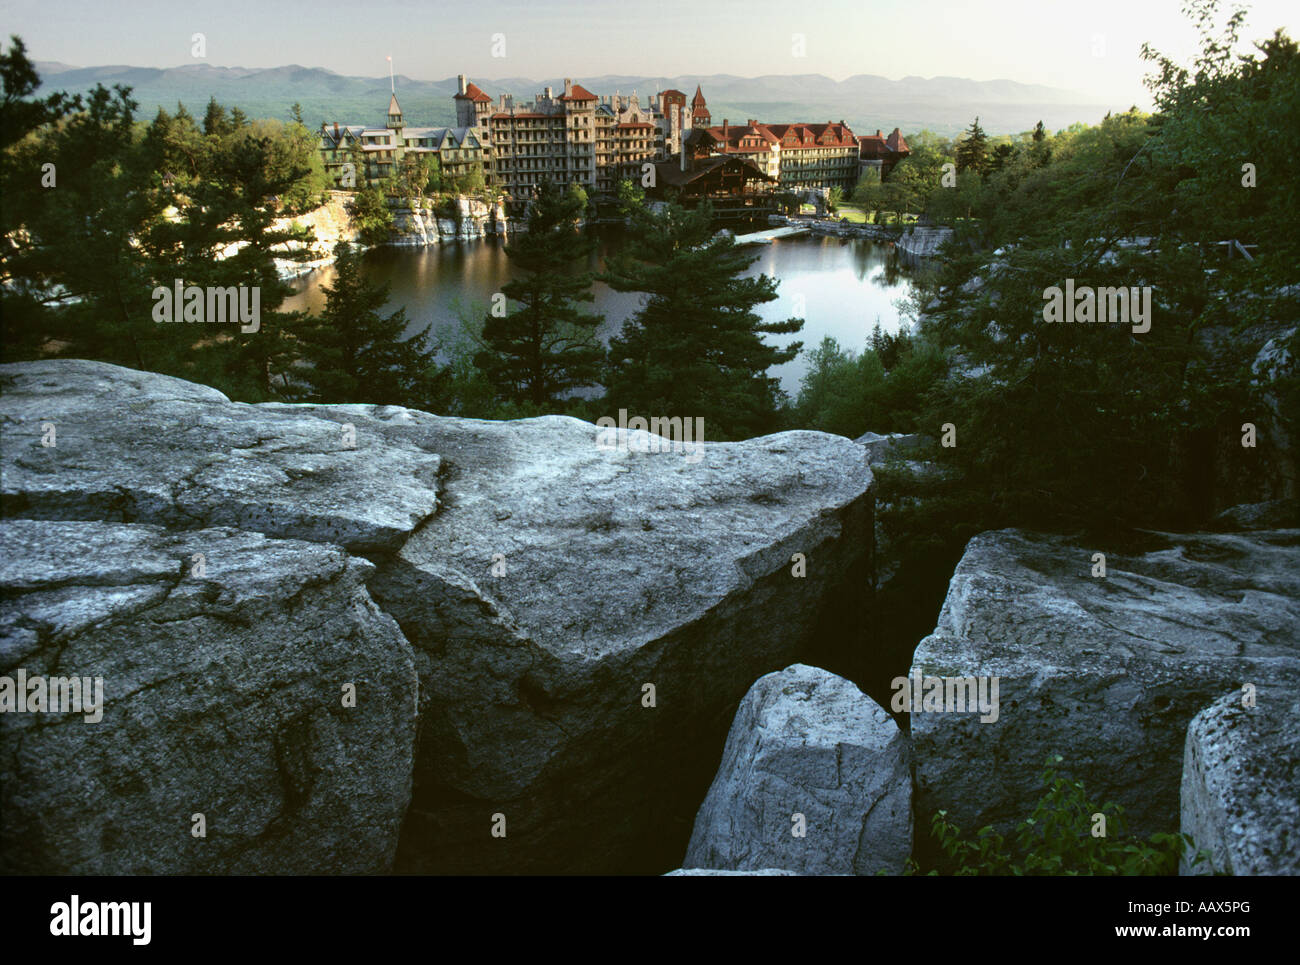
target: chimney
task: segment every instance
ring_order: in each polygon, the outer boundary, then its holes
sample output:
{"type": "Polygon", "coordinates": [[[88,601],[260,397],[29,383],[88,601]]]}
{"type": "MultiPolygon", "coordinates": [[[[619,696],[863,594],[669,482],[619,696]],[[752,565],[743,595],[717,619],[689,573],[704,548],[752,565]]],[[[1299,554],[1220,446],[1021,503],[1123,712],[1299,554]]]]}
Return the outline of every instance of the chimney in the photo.
{"type": "Polygon", "coordinates": [[[679,107],[682,126],[680,158],[680,165],[682,173],[687,171],[687,148],[686,139],[687,141],[686,111],[685,107],[679,107]]]}
{"type": "Polygon", "coordinates": [[[549,100],[553,99],[553,89],[550,85],[544,88],[544,94],[546,99],[549,100]]]}
{"type": "Polygon", "coordinates": [[[882,131],[879,129],[877,129],[875,136],[878,140],[882,138],[882,131]]]}
{"type": "Polygon", "coordinates": [[[462,74],[458,74],[458,92],[463,95],[467,93],[467,82],[466,75],[462,74]]]}
{"type": "Polygon", "coordinates": [[[567,98],[571,93],[572,83],[570,78],[564,78],[564,94],[567,98]]]}
{"type": "Polygon", "coordinates": [[[726,141],[728,137],[729,127],[729,123],[728,119],[724,118],[723,129],[724,147],[726,141]]]}
{"type": "Polygon", "coordinates": [[[334,137],[337,142],[340,136],[340,125],[336,120],[334,123],[334,137]]]}

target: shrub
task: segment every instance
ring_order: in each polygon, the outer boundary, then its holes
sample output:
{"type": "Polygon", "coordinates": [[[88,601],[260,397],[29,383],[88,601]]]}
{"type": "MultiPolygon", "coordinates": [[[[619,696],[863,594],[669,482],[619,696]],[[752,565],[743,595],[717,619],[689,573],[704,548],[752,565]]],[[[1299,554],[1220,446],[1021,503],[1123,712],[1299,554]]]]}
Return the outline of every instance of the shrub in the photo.
{"type": "MultiPolygon", "coordinates": [[[[1194,867],[1207,858],[1205,852],[1195,852],[1191,836],[1177,833],[1155,833],[1146,841],[1124,837],[1123,808],[1111,801],[1099,806],[1088,798],[1082,781],[1070,781],[1056,771],[1064,758],[1055,754],[1048,757],[1041,777],[1046,790],[1029,817],[1018,825],[1010,842],[987,825],[972,838],[965,838],[942,809],[933,816],[931,832],[944,853],[955,863],[955,875],[1175,875],[1185,848],[1195,855],[1190,862],[1194,867]],[[1104,835],[1093,836],[1098,816],[1104,817],[1104,835]]],[[[921,873],[917,862],[909,860],[907,874],[921,873]]]]}

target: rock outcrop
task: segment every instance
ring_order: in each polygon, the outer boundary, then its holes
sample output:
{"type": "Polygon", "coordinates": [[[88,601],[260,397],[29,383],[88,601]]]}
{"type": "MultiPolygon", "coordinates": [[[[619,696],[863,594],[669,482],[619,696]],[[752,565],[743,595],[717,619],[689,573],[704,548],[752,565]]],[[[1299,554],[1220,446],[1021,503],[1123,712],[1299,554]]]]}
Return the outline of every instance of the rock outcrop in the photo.
{"type": "Polygon", "coordinates": [[[736,714],[716,778],[698,814],[683,867],[750,872],[766,868],[784,868],[803,874],[874,874],[881,870],[900,873],[912,850],[910,755],[907,740],[891,717],[849,681],[814,667],[795,665],[760,678],[747,693],[736,714]]]}
{"type": "MultiPolygon", "coordinates": [[[[471,241],[492,237],[504,237],[520,228],[522,223],[508,217],[503,201],[492,204],[473,198],[459,197],[449,202],[436,203],[433,199],[415,199],[395,200],[390,203],[394,221],[387,244],[399,247],[420,247],[451,242],[471,241]]],[[[360,244],[360,230],[348,208],[353,193],[342,191],[329,191],[325,204],[301,215],[277,219],[274,226],[278,231],[300,227],[310,229],[314,239],[310,244],[286,242],[276,250],[285,253],[307,250],[307,258],[301,261],[283,257],[276,260],[277,271],[284,278],[295,277],[332,264],[334,260],[334,247],[339,241],[360,244]]],[[[236,252],[240,246],[233,246],[230,253],[236,252]]]]}
{"type": "Polygon", "coordinates": [[[953,238],[953,229],[945,227],[936,227],[916,226],[904,232],[895,244],[899,259],[908,265],[917,265],[937,257],[941,246],[953,238]]]}
{"type": "Polygon", "coordinates": [[[1192,837],[1198,851],[1208,852],[1208,859],[1190,868],[1185,860],[1182,873],[1252,875],[1300,875],[1300,695],[1295,688],[1262,683],[1252,691],[1237,690],[1226,695],[1196,715],[1187,731],[1181,790],[1181,830],[1192,837]]]}
{"type": "MultiPolygon", "coordinates": [[[[683,847],[736,705],[753,679],[793,662],[813,636],[831,637],[866,620],[872,536],[871,476],[860,446],[840,437],[800,431],[737,443],[705,443],[694,452],[644,451],[645,433],[624,434],[614,449],[599,446],[596,426],[560,416],[501,423],[440,417],[388,406],[237,405],[210,388],[99,363],[52,361],[0,366],[4,515],[10,519],[62,523],[76,533],[107,522],[156,540],[185,540],[220,527],[229,539],[261,538],[268,554],[290,541],[347,562],[350,588],[336,603],[360,622],[372,603],[397,621],[387,656],[356,654],[378,674],[394,660],[413,659],[420,686],[413,767],[397,776],[414,784],[395,863],[400,871],[662,871],[667,842],[683,847]]],[[[277,646],[326,602],[304,592],[268,597],[266,618],[235,624],[227,654],[277,646]]],[[[343,672],[330,657],[316,673],[305,658],[283,674],[334,702],[343,672]]],[[[115,639],[123,662],[155,670],[150,633],[121,626],[115,639]]],[[[337,762],[311,757],[314,779],[329,786],[331,768],[351,766],[342,748],[337,762]]],[[[96,587],[114,567],[98,555],[76,579],[96,587]]],[[[95,775],[128,750],[101,736],[95,775]]],[[[201,686],[188,670],[177,675],[175,687],[201,686]]],[[[396,687],[388,699],[405,708],[408,694],[396,687]]],[[[157,749],[167,767],[184,752],[157,749]]],[[[274,693],[278,669],[258,686],[274,693]]]]}
{"type": "Polygon", "coordinates": [[[1000,708],[995,720],[982,723],[980,713],[924,712],[910,715],[916,768],[918,822],[942,807],[966,833],[990,823],[1006,830],[1029,815],[1042,790],[1037,783],[1042,763],[1051,752],[1064,756],[1062,771],[1084,782],[1090,798],[1124,805],[1131,833],[1145,834],[1177,828],[1184,739],[1189,720],[1217,696],[1248,681],[1300,680],[1300,530],[1232,534],[1150,535],[1149,544],[1130,548],[1082,547],[1061,538],[1009,530],[982,534],[971,540],[953,578],[934,633],[917,646],[911,673],[931,677],[999,677],[1000,708]],[[1093,576],[1095,552],[1105,552],[1105,576],[1093,576]]]}
{"type": "Polygon", "coordinates": [[[169,531],[156,526],[105,522],[7,519],[0,524],[0,676],[33,689],[18,700],[51,690],[45,701],[0,715],[0,866],[6,873],[105,874],[253,874],[374,873],[391,868],[410,795],[418,686],[411,649],[393,620],[378,610],[363,585],[373,566],[336,547],[221,528],[169,531]],[[52,689],[49,678],[79,679],[75,694],[70,683],[52,689]]]}

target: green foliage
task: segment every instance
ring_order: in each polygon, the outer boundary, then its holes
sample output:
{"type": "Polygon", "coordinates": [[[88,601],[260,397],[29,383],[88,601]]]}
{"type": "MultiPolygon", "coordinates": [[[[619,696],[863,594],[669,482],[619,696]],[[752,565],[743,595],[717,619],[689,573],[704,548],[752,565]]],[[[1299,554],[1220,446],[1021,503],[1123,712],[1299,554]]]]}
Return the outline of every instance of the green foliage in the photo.
{"type": "Polygon", "coordinates": [[[917,432],[919,415],[924,398],[945,375],[948,365],[940,349],[905,330],[892,334],[883,332],[878,322],[862,354],[842,348],[834,338],[827,337],[816,347],[805,352],[808,365],[789,418],[789,427],[815,429],[855,438],[865,432],[917,432]]]}
{"type": "Polygon", "coordinates": [[[295,329],[298,351],[308,367],[295,374],[307,385],[302,397],[309,401],[328,402],[342,401],[403,406],[430,411],[440,410],[444,401],[445,382],[434,363],[435,351],[429,330],[407,337],[409,322],[403,307],[385,316],[378,311],[389,301],[389,286],[369,284],[361,273],[361,256],[344,241],[335,246],[334,282],[324,287],[327,302],[320,316],[303,320],[295,329]]]}
{"type": "Polygon", "coordinates": [[[390,236],[394,220],[392,212],[387,201],[387,195],[379,185],[370,185],[357,191],[348,203],[349,211],[357,226],[360,240],[369,245],[381,244],[387,241],[390,236]]]}
{"type": "Polygon", "coordinates": [[[645,200],[645,191],[638,183],[628,179],[619,180],[616,191],[617,209],[622,216],[629,217],[644,206],[645,200]]]}
{"type": "Polygon", "coordinates": [[[505,400],[546,408],[562,395],[597,382],[603,351],[595,334],[604,317],[583,310],[581,305],[594,299],[591,289],[593,277],[589,272],[573,273],[573,265],[590,257],[595,244],[576,227],[588,205],[585,192],[574,184],[565,189],[545,183],[530,210],[527,231],[518,235],[505,251],[522,274],[504,285],[501,293],[517,305],[501,315],[489,313],[484,320],[482,337],[485,347],[475,358],[475,364],[497,388],[498,395],[505,400]]]}
{"type": "MultiPolygon", "coordinates": [[[[1010,840],[986,825],[972,838],[964,837],[958,827],[949,820],[946,811],[938,811],[932,818],[931,833],[958,875],[1065,875],[1175,875],[1184,850],[1195,851],[1191,836],[1158,832],[1145,841],[1124,837],[1124,808],[1110,801],[1100,806],[1088,798],[1082,781],[1071,781],[1056,770],[1064,758],[1052,754],[1045,762],[1042,780],[1045,791],[1030,815],[1017,826],[1010,840]],[[1102,826],[1095,816],[1104,815],[1105,836],[1094,836],[1094,829],[1102,826]]],[[[921,873],[916,862],[909,862],[908,874],[921,873]]],[[[1204,853],[1196,853],[1191,862],[1194,866],[1204,860],[1204,853]]]]}
{"type": "Polygon", "coordinates": [[[956,152],[956,163],[958,172],[970,171],[979,174],[985,173],[990,165],[987,151],[988,137],[980,125],[977,116],[958,144],[956,152]]]}
{"type": "Polygon", "coordinates": [[[803,320],[765,324],[752,308],[776,298],[776,283],[766,276],[740,277],[755,257],[736,247],[732,236],[712,231],[712,212],[707,203],[694,211],[670,203],[657,212],[642,210],[633,220],[633,241],[611,263],[605,279],[615,290],[647,293],[642,306],[610,343],[604,381],[610,406],[644,414],[707,418],[713,438],[746,438],[773,430],[777,422],[778,382],[766,375],[768,367],[793,359],[801,344],[779,349],[765,343],[760,335],[798,332],[803,320]]]}

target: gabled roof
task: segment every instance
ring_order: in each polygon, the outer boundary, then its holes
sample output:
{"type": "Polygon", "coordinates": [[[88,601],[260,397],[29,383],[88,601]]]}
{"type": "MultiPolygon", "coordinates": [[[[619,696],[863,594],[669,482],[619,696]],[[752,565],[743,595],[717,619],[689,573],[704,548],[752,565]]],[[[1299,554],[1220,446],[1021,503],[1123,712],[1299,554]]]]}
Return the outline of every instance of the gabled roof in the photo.
{"type": "Polygon", "coordinates": [[[765,125],[761,124],[727,125],[724,138],[724,127],[716,126],[706,128],[707,133],[726,150],[735,150],[740,148],[742,139],[758,137],[763,141],[765,146],[770,149],[770,145],[779,143],[779,138],[765,125]]]}
{"type": "Polygon", "coordinates": [[[466,99],[477,102],[491,102],[492,98],[487,95],[474,83],[470,82],[467,85],[465,94],[457,93],[454,99],[466,99]]]}
{"type": "Polygon", "coordinates": [[[655,163],[657,184],[680,187],[692,182],[723,166],[744,170],[754,180],[773,182],[777,180],[763,172],[753,161],[733,155],[716,155],[695,161],[689,171],[680,171],[680,161],[671,159],[655,163]]]}
{"type": "Polygon", "coordinates": [[[899,128],[896,127],[886,140],[886,144],[890,150],[896,153],[910,153],[910,149],[900,132],[899,128]]]}
{"type": "Polygon", "coordinates": [[[819,124],[802,123],[786,124],[772,124],[766,125],[785,145],[810,147],[831,145],[852,147],[859,144],[849,128],[843,123],[827,123],[819,124]]]}
{"type": "Polygon", "coordinates": [[[569,93],[561,97],[561,100],[578,101],[597,100],[597,96],[580,85],[574,83],[570,89],[569,93]]]}

